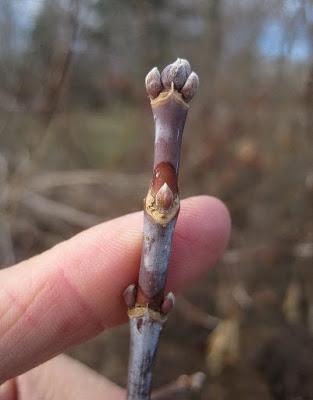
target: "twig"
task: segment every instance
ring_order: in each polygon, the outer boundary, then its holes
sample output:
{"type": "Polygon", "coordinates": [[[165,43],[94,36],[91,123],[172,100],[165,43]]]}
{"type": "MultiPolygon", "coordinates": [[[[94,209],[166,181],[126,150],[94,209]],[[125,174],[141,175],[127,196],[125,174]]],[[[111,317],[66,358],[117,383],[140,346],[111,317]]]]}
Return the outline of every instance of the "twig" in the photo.
{"type": "Polygon", "coordinates": [[[73,225],[77,225],[83,228],[87,228],[97,224],[101,222],[101,218],[95,215],[90,214],[76,209],[72,207],[44,197],[34,193],[28,192],[22,196],[20,202],[25,206],[30,209],[35,213],[40,215],[48,221],[52,219],[58,218],[68,223],[73,225]]]}
{"type": "Polygon", "coordinates": [[[183,317],[194,323],[207,329],[210,331],[214,330],[220,321],[219,318],[208,314],[193,304],[189,302],[186,298],[180,297],[177,302],[177,310],[181,313],[183,317]]]}
{"type": "MultiPolygon", "coordinates": [[[[274,242],[270,242],[272,243],[267,243],[253,247],[242,249],[234,249],[226,251],[223,257],[223,262],[227,265],[235,265],[239,263],[247,262],[251,262],[260,255],[276,250],[275,249],[280,245],[274,242]]],[[[302,242],[292,245],[285,249],[286,253],[287,254],[293,257],[302,259],[311,258],[313,257],[313,241],[308,241],[306,242],[302,242]]]]}
{"type": "Polygon", "coordinates": [[[0,152],[0,208],[2,208],[4,206],[6,197],[7,195],[7,188],[6,184],[8,176],[8,164],[6,159],[0,152]]]}
{"type": "Polygon", "coordinates": [[[72,63],[74,52],[73,52],[79,29],[79,22],[78,18],[79,16],[80,0],[70,0],[69,8],[64,18],[63,25],[68,28],[67,36],[63,45],[64,38],[58,40],[55,46],[51,67],[47,77],[47,82],[44,88],[42,95],[43,96],[39,110],[44,120],[46,126],[49,126],[58,108],[66,80],[72,63]]]}
{"type": "Polygon", "coordinates": [[[6,159],[0,154],[0,267],[10,265],[15,262],[15,258],[13,242],[12,238],[11,229],[8,219],[3,213],[2,208],[4,209],[7,190],[6,184],[8,172],[8,167],[6,159]]]}
{"type": "Polygon", "coordinates": [[[57,65],[53,64],[46,80],[47,84],[43,91],[44,93],[44,99],[40,110],[43,122],[44,133],[39,143],[36,143],[36,147],[32,148],[28,160],[22,167],[18,167],[14,173],[9,177],[6,190],[13,193],[8,196],[11,200],[8,211],[10,212],[11,217],[15,215],[19,196],[22,190],[26,188],[33,173],[47,151],[51,136],[51,131],[49,128],[59,105],[64,85],[69,73],[73,58],[74,45],[77,37],[79,26],[78,16],[79,14],[79,0],[70,0],[70,10],[66,16],[70,26],[70,31],[65,45],[62,54],[58,53],[60,43],[58,42],[55,47],[55,53],[54,60],[57,59],[57,65]]]}
{"type": "Polygon", "coordinates": [[[153,177],[144,204],[144,228],[142,253],[138,285],[132,284],[124,292],[125,301],[129,309],[130,330],[131,336],[127,399],[132,400],[150,400],[152,377],[152,366],[159,340],[160,334],[168,313],[174,304],[174,296],[172,292],[164,296],[164,292],[172,243],[172,238],[179,210],[178,181],[178,173],[182,135],[188,109],[188,102],[193,98],[198,86],[198,77],[191,69],[188,61],[179,59],[175,62],[167,66],[160,75],[158,68],[153,68],[146,77],[146,87],[151,103],[155,124],[155,144],[153,177]]]}
{"type": "Polygon", "coordinates": [[[12,238],[11,229],[6,217],[0,214],[0,267],[7,266],[14,264],[15,260],[15,256],[12,238]]]}
{"type": "Polygon", "coordinates": [[[179,378],[165,386],[157,390],[152,393],[152,400],[167,400],[171,399],[178,397],[185,396],[191,393],[198,392],[202,389],[206,378],[206,375],[202,372],[197,372],[191,375],[181,375],[179,378]]]}
{"type": "Polygon", "coordinates": [[[32,177],[29,185],[33,191],[43,192],[57,187],[81,185],[105,185],[111,187],[118,188],[133,187],[131,188],[137,187],[140,189],[144,188],[147,178],[147,174],[126,174],[115,172],[106,172],[102,170],[75,170],[73,171],[66,171],[48,172],[32,177]]]}

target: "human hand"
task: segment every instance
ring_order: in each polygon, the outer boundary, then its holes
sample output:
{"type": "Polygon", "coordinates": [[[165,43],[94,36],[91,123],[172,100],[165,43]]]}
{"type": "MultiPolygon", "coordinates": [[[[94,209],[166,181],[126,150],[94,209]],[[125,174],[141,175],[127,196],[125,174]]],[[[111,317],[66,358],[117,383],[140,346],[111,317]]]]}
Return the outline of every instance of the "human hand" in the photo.
{"type": "MultiPolygon", "coordinates": [[[[125,398],[125,391],[88,368],[66,356],[59,356],[47,361],[70,347],[86,340],[106,329],[126,321],[127,317],[126,308],[123,302],[122,293],[129,283],[136,281],[140,262],[142,227],[142,213],[138,212],[99,225],[81,233],[73,238],[58,245],[40,255],[9,268],[0,271],[0,385],[0,400],[61,400],[110,399],[119,400],[125,398]]],[[[216,199],[204,196],[199,196],[183,201],[174,236],[173,250],[169,272],[167,290],[180,291],[216,262],[223,252],[228,240],[230,228],[229,216],[224,206],[216,199]]]]}

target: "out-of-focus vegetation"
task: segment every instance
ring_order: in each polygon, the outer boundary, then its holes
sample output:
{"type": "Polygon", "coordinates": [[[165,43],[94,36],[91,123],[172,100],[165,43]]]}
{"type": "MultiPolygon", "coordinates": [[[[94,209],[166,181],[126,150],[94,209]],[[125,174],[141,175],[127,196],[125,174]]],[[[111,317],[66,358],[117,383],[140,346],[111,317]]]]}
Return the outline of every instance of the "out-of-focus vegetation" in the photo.
{"type": "MultiPolygon", "coordinates": [[[[215,400],[230,399],[313,399],[313,99],[313,2],[309,0],[214,0],[208,1],[80,0],[0,0],[0,264],[4,267],[28,257],[97,222],[140,208],[150,176],[153,137],[151,115],[144,88],[144,76],[152,66],[162,66],[178,57],[188,58],[201,78],[200,92],[193,102],[184,138],[182,170],[180,181],[183,196],[205,193],[221,197],[230,209],[233,225],[231,244],[221,264],[188,293],[183,306],[179,306],[169,321],[160,349],[155,384],[160,386],[182,374],[202,370],[207,374],[207,383],[198,398],[215,400]],[[209,313],[218,324],[212,334],[203,313],[209,313]],[[188,313],[188,305],[198,307],[188,313]]],[[[127,328],[122,327],[102,335],[85,345],[73,350],[73,354],[121,384],[125,384],[127,351],[127,328]]]]}

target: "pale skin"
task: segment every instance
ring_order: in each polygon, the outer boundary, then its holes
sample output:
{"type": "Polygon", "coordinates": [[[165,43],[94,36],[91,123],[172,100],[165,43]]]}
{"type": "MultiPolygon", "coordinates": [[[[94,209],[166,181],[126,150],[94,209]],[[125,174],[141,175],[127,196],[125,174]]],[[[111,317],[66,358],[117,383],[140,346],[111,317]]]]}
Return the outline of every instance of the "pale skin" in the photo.
{"type": "MultiPolygon", "coordinates": [[[[33,258],[11,267],[0,271],[0,400],[84,400],[88,398],[95,400],[105,399],[120,400],[125,399],[125,391],[80,363],[60,354],[72,346],[81,343],[106,329],[127,321],[127,315],[122,296],[123,291],[131,282],[136,282],[140,260],[143,213],[137,212],[109,221],[85,231],[74,237],[33,258]]],[[[214,265],[223,253],[227,244],[230,230],[230,222],[229,215],[224,205],[217,199],[205,196],[198,196],[182,201],[181,210],[176,227],[167,288],[177,293],[188,286],[209,268],[214,265]]]]}

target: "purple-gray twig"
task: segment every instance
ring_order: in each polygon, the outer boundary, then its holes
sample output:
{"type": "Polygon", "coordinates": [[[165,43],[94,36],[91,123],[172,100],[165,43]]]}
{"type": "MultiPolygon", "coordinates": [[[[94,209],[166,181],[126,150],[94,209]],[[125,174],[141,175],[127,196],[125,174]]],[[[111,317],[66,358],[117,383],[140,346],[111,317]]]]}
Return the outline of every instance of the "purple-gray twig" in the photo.
{"type": "Polygon", "coordinates": [[[161,331],[168,314],[174,304],[175,297],[172,293],[164,294],[174,229],[179,211],[178,176],[182,136],[188,110],[188,103],[193,97],[198,87],[199,81],[198,76],[192,71],[188,60],[178,59],[175,62],[165,67],[161,74],[157,68],[153,68],[146,77],[146,89],[150,98],[155,124],[155,140],[153,177],[144,204],[144,224],[142,253],[138,284],[132,284],[125,290],[124,295],[128,310],[131,337],[127,396],[128,400],[146,400],[150,399],[152,376],[152,366],[158,344],[161,331]]]}

